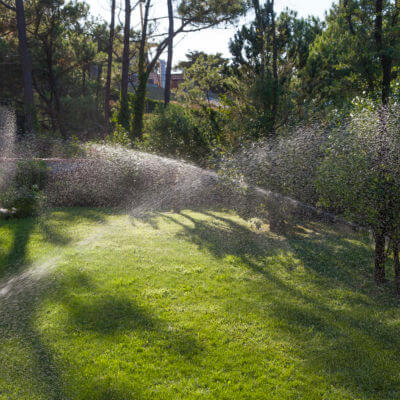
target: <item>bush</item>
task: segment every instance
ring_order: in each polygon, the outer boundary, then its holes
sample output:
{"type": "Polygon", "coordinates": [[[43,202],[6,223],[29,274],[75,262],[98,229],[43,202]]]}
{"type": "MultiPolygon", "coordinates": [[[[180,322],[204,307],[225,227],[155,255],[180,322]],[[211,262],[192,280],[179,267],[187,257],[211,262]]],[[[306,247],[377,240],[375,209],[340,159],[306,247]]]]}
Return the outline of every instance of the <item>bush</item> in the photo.
{"type": "Polygon", "coordinates": [[[3,207],[6,209],[11,211],[13,216],[20,218],[24,218],[36,215],[38,212],[40,207],[39,206],[43,197],[42,196],[40,191],[35,188],[29,189],[25,187],[18,188],[14,187],[9,189],[2,195],[0,200],[3,207]]]}
{"type": "Polygon", "coordinates": [[[43,192],[47,179],[48,169],[45,162],[41,161],[30,160],[28,161],[23,161],[18,163],[14,177],[9,187],[4,191],[0,197],[0,203],[3,208],[12,211],[12,215],[21,218],[35,215],[38,213],[40,206],[45,199],[43,192]]]}
{"type": "Polygon", "coordinates": [[[171,104],[165,109],[160,107],[158,113],[146,117],[143,140],[136,145],[141,149],[179,158],[183,158],[191,161],[200,162],[208,158],[212,151],[216,147],[218,140],[218,130],[217,123],[212,126],[212,116],[215,121],[215,115],[211,111],[203,110],[193,110],[177,104],[171,104]]]}
{"type": "Polygon", "coordinates": [[[128,148],[131,147],[131,141],[127,132],[124,127],[120,124],[116,122],[114,131],[109,135],[106,138],[106,143],[110,145],[117,145],[128,148]]]}

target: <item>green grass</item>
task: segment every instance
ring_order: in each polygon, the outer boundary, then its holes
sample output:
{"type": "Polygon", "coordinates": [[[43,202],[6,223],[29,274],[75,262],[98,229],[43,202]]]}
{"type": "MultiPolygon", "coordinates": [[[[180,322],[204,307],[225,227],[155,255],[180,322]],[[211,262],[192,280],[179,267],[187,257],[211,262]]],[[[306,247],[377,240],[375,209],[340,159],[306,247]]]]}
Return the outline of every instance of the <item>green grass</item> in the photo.
{"type": "Polygon", "coordinates": [[[377,399],[400,399],[400,311],[390,286],[378,290],[372,282],[372,254],[369,241],[361,236],[336,232],[326,226],[314,225],[299,227],[284,236],[256,229],[232,213],[183,211],[179,214],[166,213],[139,220],[109,212],[85,209],[55,211],[45,218],[0,223],[0,325],[0,400],[68,399],[99,400],[168,399],[305,399],[377,399]]]}

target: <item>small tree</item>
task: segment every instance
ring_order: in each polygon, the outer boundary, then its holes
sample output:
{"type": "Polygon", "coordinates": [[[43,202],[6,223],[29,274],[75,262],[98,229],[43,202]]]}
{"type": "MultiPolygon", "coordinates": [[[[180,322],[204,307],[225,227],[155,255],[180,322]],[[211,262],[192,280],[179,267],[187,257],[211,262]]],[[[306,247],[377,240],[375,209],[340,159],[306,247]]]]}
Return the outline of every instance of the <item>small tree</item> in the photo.
{"type": "Polygon", "coordinates": [[[212,97],[221,93],[224,92],[225,83],[227,78],[224,75],[224,68],[228,61],[217,55],[206,55],[201,54],[192,65],[184,70],[184,82],[179,86],[178,95],[188,103],[198,106],[204,106],[209,107],[213,105],[212,97]]]}
{"type": "Polygon", "coordinates": [[[395,244],[394,250],[398,249],[398,244],[400,221],[400,158],[399,107],[383,108],[374,109],[369,107],[361,111],[354,116],[345,128],[331,136],[326,156],[318,171],[317,185],[321,205],[334,209],[359,224],[370,228],[374,234],[375,244],[375,280],[378,285],[385,282],[385,264],[387,238],[395,244]]]}

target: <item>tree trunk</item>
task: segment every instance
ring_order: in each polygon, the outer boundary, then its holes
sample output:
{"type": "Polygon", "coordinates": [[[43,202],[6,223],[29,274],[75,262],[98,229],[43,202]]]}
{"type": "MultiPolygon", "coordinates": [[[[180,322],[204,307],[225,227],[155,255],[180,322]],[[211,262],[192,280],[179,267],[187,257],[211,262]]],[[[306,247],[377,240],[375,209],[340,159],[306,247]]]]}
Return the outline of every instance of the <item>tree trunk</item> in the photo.
{"type": "Polygon", "coordinates": [[[375,31],[374,33],[377,50],[381,65],[382,69],[382,104],[387,105],[389,101],[390,93],[390,85],[392,78],[392,64],[393,62],[392,57],[390,57],[384,47],[383,38],[383,0],[376,0],[375,5],[375,31]]]}
{"type": "Polygon", "coordinates": [[[385,264],[385,247],[386,241],[384,233],[380,231],[375,231],[375,270],[374,275],[375,281],[377,285],[381,285],[386,282],[385,267],[384,262],[385,264]]]}
{"type": "Polygon", "coordinates": [[[395,283],[396,295],[400,297],[400,268],[399,249],[399,241],[394,239],[393,244],[393,249],[394,265],[395,279],[395,283]]]}
{"type": "Polygon", "coordinates": [[[390,94],[390,89],[392,78],[392,58],[386,55],[382,55],[381,59],[381,63],[383,72],[382,83],[382,104],[386,106],[389,102],[390,94]]]}
{"type": "Polygon", "coordinates": [[[272,133],[275,134],[275,127],[276,119],[278,108],[278,93],[279,89],[278,72],[277,61],[278,55],[276,33],[275,19],[274,8],[274,0],[271,0],[270,4],[271,22],[272,36],[273,58],[273,81],[274,79],[273,86],[273,93],[272,116],[272,133]]]}
{"type": "Polygon", "coordinates": [[[148,22],[151,0],[147,0],[146,3],[142,29],[138,60],[138,86],[135,93],[134,111],[133,134],[131,138],[132,142],[136,139],[140,139],[142,137],[143,127],[143,121],[146,97],[147,81],[151,71],[146,71],[146,53],[147,31],[148,22]]]}
{"type": "Polygon", "coordinates": [[[173,49],[174,23],[174,19],[172,0],[167,0],[168,7],[169,27],[169,34],[168,53],[167,64],[166,69],[164,99],[164,106],[167,107],[170,102],[171,94],[171,75],[172,71],[173,49]]]}
{"type": "Polygon", "coordinates": [[[147,87],[148,75],[145,71],[145,73],[139,76],[138,86],[135,93],[135,100],[134,119],[134,123],[133,130],[134,134],[133,139],[142,137],[143,127],[143,120],[145,112],[146,97],[147,87]]]}
{"type": "Polygon", "coordinates": [[[82,92],[83,96],[86,96],[86,66],[83,66],[82,69],[82,92]]]}
{"type": "Polygon", "coordinates": [[[52,45],[47,47],[46,51],[48,74],[48,81],[50,89],[52,106],[52,118],[53,130],[56,124],[61,134],[62,137],[65,141],[67,138],[65,128],[62,120],[61,107],[61,103],[55,75],[53,67],[53,54],[52,45]]]}
{"type": "Polygon", "coordinates": [[[120,103],[120,116],[119,121],[125,129],[129,132],[129,122],[130,116],[128,95],[129,75],[129,67],[130,59],[129,55],[130,51],[130,31],[131,9],[130,0],[125,0],[125,15],[124,38],[124,43],[122,65],[121,93],[120,103]]]}
{"type": "Polygon", "coordinates": [[[257,29],[257,34],[259,38],[261,46],[260,55],[261,61],[260,74],[261,78],[264,78],[265,74],[266,64],[266,59],[265,55],[266,51],[265,46],[265,29],[263,17],[260,6],[259,0],[252,0],[255,13],[257,29]]]}
{"type": "Polygon", "coordinates": [[[16,0],[15,4],[16,6],[17,27],[18,31],[19,49],[21,63],[23,76],[24,98],[27,127],[29,134],[35,130],[36,120],[36,116],[34,103],[34,99],[32,77],[32,66],[31,59],[27,43],[26,30],[26,25],[24,9],[23,0],[16,0]]]}
{"type": "Polygon", "coordinates": [[[99,112],[100,112],[99,107],[100,94],[101,86],[101,80],[103,68],[103,64],[98,64],[97,66],[98,70],[97,68],[96,86],[96,107],[98,111],[99,112]]]}
{"type": "Polygon", "coordinates": [[[105,135],[107,135],[109,126],[110,112],[110,102],[111,80],[112,64],[113,52],[113,48],[115,32],[115,16],[116,0],[111,0],[111,16],[110,33],[108,49],[107,74],[105,92],[105,98],[104,119],[105,117],[104,127],[105,135]]]}

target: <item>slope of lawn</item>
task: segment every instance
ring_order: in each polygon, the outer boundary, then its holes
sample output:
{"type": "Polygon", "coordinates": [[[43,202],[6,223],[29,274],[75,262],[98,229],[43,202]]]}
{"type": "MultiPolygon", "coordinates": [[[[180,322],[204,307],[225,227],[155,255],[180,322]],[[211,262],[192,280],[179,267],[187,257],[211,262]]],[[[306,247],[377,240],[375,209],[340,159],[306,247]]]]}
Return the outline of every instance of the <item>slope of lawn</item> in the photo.
{"type": "Polygon", "coordinates": [[[312,224],[296,228],[282,236],[269,232],[265,226],[258,229],[231,213],[204,211],[156,214],[140,220],[110,212],[86,209],[57,210],[42,218],[0,222],[0,400],[68,399],[97,400],[181,399],[305,399],[377,399],[400,399],[400,309],[390,286],[377,290],[372,281],[372,255],[369,239],[355,234],[335,232],[329,227],[312,224]]]}

